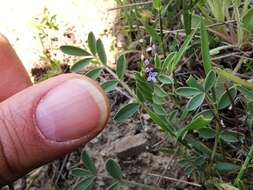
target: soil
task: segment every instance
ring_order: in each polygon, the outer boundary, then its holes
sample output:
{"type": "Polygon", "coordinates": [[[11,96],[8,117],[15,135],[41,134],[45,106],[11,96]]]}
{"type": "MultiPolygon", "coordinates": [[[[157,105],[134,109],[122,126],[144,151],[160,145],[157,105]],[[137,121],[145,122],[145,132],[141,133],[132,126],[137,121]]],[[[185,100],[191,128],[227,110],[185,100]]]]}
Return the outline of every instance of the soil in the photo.
{"type": "MultiPolygon", "coordinates": [[[[56,59],[62,61],[64,56],[59,50],[59,45],[74,44],[79,46],[83,46],[89,32],[93,31],[96,36],[103,34],[105,29],[110,30],[113,26],[116,15],[116,11],[110,12],[107,11],[108,9],[116,6],[115,0],[69,0],[65,1],[59,0],[26,0],[22,1],[18,0],[7,0],[9,1],[0,0],[1,5],[0,8],[1,15],[0,16],[0,33],[4,34],[10,41],[23,63],[29,73],[34,66],[39,64],[44,65],[46,61],[41,59],[44,51],[38,38],[38,33],[40,32],[36,26],[40,23],[37,18],[44,19],[46,15],[43,11],[46,7],[49,12],[49,16],[53,16],[56,15],[56,24],[59,30],[50,30],[46,29],[47,36],[44,41],[44,45],[52,55],[51,56],[56,59]]],[[[110,59],[113,63],[113,55],[112,51],[109,55],[110,50],[110,46],[115,37],[109,36],[102,36],[105,44],[110,59]]]]}

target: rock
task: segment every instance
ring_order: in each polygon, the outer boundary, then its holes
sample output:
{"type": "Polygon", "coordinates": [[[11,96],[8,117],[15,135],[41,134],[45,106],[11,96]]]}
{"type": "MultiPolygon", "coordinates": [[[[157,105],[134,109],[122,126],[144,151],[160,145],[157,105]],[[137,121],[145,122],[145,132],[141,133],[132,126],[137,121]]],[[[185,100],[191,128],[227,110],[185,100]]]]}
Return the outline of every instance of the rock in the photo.
{"type": "Polygon", "coordinates": [[[136,156],[140,154],[145,151],[146,147],[148,142],[144,134],[138,134],[136,135],[130,135],[123,138],[114,143],[114,146],[113,151],[119,158],[124,159],[124,158],[136,156]]]}

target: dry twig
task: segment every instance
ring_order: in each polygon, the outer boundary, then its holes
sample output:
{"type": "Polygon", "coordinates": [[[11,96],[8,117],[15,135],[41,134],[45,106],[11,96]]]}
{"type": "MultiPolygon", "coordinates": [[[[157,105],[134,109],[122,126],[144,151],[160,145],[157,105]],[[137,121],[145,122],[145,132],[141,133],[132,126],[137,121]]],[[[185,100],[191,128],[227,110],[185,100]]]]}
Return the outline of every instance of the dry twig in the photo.
{"type": "Polygon", "coordinates": [[[190,182],[183,180],[178,179],[170,177],[158,175],[158,174],[149,173],[148,175],[162,178],[167,179],[167,180],[177,182],[186,184],[197,187],[202,187],[202,185],[196,183],[190,182]]]}

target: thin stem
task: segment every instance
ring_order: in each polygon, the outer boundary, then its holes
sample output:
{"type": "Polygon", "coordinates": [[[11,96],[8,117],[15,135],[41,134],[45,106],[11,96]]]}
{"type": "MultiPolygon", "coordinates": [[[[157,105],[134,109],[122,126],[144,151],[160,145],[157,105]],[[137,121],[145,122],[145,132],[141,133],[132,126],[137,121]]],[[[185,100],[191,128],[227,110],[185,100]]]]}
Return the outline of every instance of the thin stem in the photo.
{"type": "Polygon", "coordinates": [[[212,97],[215,102],[216,102],[217,99],[216,94],[216,93],[214,86],[211,90],[212,94],[212,97]]]}
{"type": "Polygon", "coordinates": [[[103,65],[106,71],[108,71],[120,84],[133,98],[137,99],[137,96],[136,95],[129,87],[125,82],[119,79],[119,78],[115,73],[109,66],[105,65],[103,65]]]}
{"type": "Polygon", "coordinates": [[[226,50],[232,48],[239,48],[237,46],[229,44],[229,45],[220,46],[216,48],[210,50],[210,55],[214,55],[221,54],[219,53],[223,50],[226,50]]]}
{"type": "Polygon", "coordinates": [[[242,16],[245,16],[249,9],[250,0],[245,0],[244,3],[243,9],[242,16]]]}
{"type": "Polygon", "coordinates": [[[160,27],[160,31],[161,43],[163,44],[161,44],[163,52],[164,58],[166,58],[166,51],[164,41],[164,37],[163,26],[163,22],[161,13],[161,9],[159,9],[158,14],[159,12],[159,17],[160,27]]]}
{"type": "MultiPolygon", "coordinates": [[[[227,84],[226,83],[225,81],[224,86],[224,87],[227,93],[232,106],[232,112],[234,116],[235,119],[234,124],[236,127],[239,132],[238,120],[239,122],[238,114],[237,116],[236,110],[236,106],[232,95],[227,84]]],[[[239,139],[239,134],[237,136],[239,139]]]]}
{"type": "Polygon", "coordinates": [[[233,57],[232,56],[236,57],[242,53],[238,52],[232,52],[234,53],[230,53],[223,55],[212,58],[211,60],[214,61],[222,59],[229,57],[233,57]]]}
{"type": "Polygon", "coordinates": [[[209,20],[206,21],[211,21],[212,23],[213,19],[211,16],[210,18],[210,14],[209,16],[208,11],[202,6],[201,5],[197,5],[198,8],[205,18],[209,20]]]}
{"type": "MultiPolygon", "coordinates": [[[[234,45],[235,43],[236,45],[237,40],[236,31],[235,32],[233,24],[228,24],[228,26],[231,38],[234,40],[232,40],[234,45]]],[[[230,13],[228,8],[226,8],[226,18],[227,20],[231,20],[233,18],[230,17],[230,13]]],[[[225,31],[227,35],[229,35],[226,29],[224,27],[224,31],[225,31]]]]}
{"type": "Polygon", "coordinates": [[[15,190],[15,189],[13,185],[14,184],[9,184],[8,186],[9,190],[15,190]]]}
{"type": "Polygon", "coordinates": [[[229,36],[228,35],[223,33],[211,28],[208,28],[208,30],[219,37],[223,39],[231,44],[233,44],[233,39],[229,38],[231,37],[229,36]]]}
{"type": "Polygon", "coordinates": [[[179,183],[181,183],[197,187],[202,187],[202,185],[196,183],[185,181],[186,180],[176,179],[171,177],[163,176],[156,174],[150,173],[149,175],[157,177],[163,178],[167,180],[179,183]]]}
{"type": "Polygon", "coordinates": [[[155,187],[153,186],[147,185],[132,181],[124,180],[121,181],[131,187],[139,187],[150,190],[166,190],[164,189],[159,187],[155,187]]]}
{"type": "Polygon", "coordinates": [[[207,99],[206,99],[208,103],[215,111],[213,113],[216,119],[216,130],[215,141],[212,152],[211,156],[210,165],[211,166],[213,165],[215,158],[216,153],[220,138],[220,136],[222,125],[219,115],[217,107],[213,104],[210,97],[208,96],[207,95],[207,99]]]}
{"type": "Polygon", "coordinates": [[[244,60],[246,59],[242,58],[241,58],[236,66],[233,71],[234,74],[236,74],[240,69],[242,65],[244,60]]]}
{"type": "Polygon", "coordinates": [[[211,156],[210,165],[213,165],[215,158],[215,156],[217,149],[219,141],[221,129],[219,122],[218,123],[217,121],[216,128],[215,142],[214,144],[211,156]]]}
{"type": "Polygon", "coordinates": [[[225,81],[224,86],[225,90],[228,95],[230,101],[232,105],[232,109],[234,110],[235,109],[235,105],[233,97],[230,91],[229,92],[229,88],[227,84],[226,83],[225,81]]]}
{"type": "MultiPolygon", "coordinates": [[[[216,119],[216,130],[215,141],[212,152],[211,156],[210,165],[211,166],[212,166],[214,162],[217,149],[219,142],[220,136],[222,125],[219,115],[217,107],[212,102],[208,96],[207,97],[207,101],[210,106],[215,110],[213,113],[216,119]]],[[[223,156],[224,158],[224,155],[223,156]]]]}
{"type": "MultiPolygon", "coordinates": [[[[211,29],[214,27],[227,24],[237,22],[234,20],[230,20],[225,22],[220,22],[213,24],[207,26],[208,30],[213,33],[220,37],[221,38],[222,38],[231,44],[232,44],[232,41],[227,35],[215,30],[216,29],[211,29]]],[[[186,36],[185,31],[184,33],[184,29],[179,29],[177,30],[163,30],[163,33],[166,34],[170,33],[173,34],[177,35],[186,36]]],[[[196,27],[194,28],[191,29],[194,30],[201,28],[199,27],[196,27]]],[[[156,28],[157,31],[160,31],[160,28],[156,28]]],[[[144,29],[144,27],[142,26],[139,28],[144,29]]]]}
{"type": "Polygon", "coordinates": [[[244,35],[243,29],[241,27],[241,17],[239,9],[239,5],[234,1],[232,1],[234,10],[235,18],[235,19],[237,23],[237,39],[238,37],[237,42],[239,46],[240,46],[243,41],[244,35]]]}
{"type": "Polygon", "coordinates": [[[236,178],[234,183],[236,184],[234,185],[238,185],[239,181],[241,181],[242,178],[247,170],[249,165],[252,160],[253,154],[253,144],[252,144],[249,152],[246,158],[246,159],[243,164],[236,178]]]}
{"type": "Polygon", "coordinates": [[[137,100],[138,100],[137,96],[136,95],[124,81],[120,79],[114,71],[108,66],[103,64],[98,57],[94,57],[98,62],[100,65],[101,66],[115,78],[121,85],[129,94],[130,95],[137,100]]]}
{"type": "Polygon", "coordinates": [[[67,163],[70,157],[70,154],[69,154],[66,156],[65,157],[62,164],[58,173],[58,175],[54,183],[54,185],[57,185],[59,181],[61,176],[62,176],[63,171],[66,166],[67,163]]]}
{"type": "MultiPolygon", "coordinates": [[[[132,181],[130,181],[126,179],[123,179],[120,181],[119,182],[124,184],[130,187],[138,187],[150,190],[166,190],[163,188],[157,187],[149,185],[146,185],[138,182],[132,181]]],[[[100,177],[105,178],[111,180],[113,180],[113,178],[109,176],[103,175],[96,175],[96,177],[100,177]]]]}
{"type": "MultiPolygon", "coordinates": [[[[229,21],[220,22],[208,25],[207,26],[208,29],[212,28],[217,26],[224,25],[232,23],[234,23],[237,21],[235,20],[227,20],[229,21]]],[[[164,33],[171,33],[184,32],[184,29],[179,29],[175,30],[164,30],[164,33]]],[[[200,29],[200,27],[195,27],[193,28],[191,29],[193,30],[200,29]]]]}

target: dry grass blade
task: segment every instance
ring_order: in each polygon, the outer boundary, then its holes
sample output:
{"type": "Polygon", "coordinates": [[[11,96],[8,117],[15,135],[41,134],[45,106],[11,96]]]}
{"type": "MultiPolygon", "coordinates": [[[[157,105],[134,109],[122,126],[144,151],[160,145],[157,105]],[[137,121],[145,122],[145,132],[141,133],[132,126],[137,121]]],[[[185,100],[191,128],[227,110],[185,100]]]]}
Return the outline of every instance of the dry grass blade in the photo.
{"type": "Polygon", "coordinates": [[[178,179],[170,177],[158,175],[158,174],[149,173],[148,175],[156,177],[158,177],[171,181],[182,183],[197,187],[202,187],[202,185],[196,183],[190,182],[183,180],[178,179]]]}

